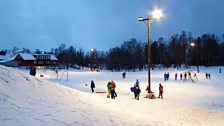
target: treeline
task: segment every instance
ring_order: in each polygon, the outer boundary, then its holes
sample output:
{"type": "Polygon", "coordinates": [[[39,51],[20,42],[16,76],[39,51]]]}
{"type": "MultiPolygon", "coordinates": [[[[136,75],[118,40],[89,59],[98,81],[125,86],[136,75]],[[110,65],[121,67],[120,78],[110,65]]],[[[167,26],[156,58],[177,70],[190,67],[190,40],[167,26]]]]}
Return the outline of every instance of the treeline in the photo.
{"type": "MultiPolygon", "coordinates": [[[[205,34],[199,37],[195,38],[183,31],[180,35],[178,34],[171,36],[170,40],[167,42],[162,38],[160,38],[156,41],[152,41],[150,50],[151,54],[150,59],[151,67],[160,66],[165,67],[169,67],[173,65],[174,67],[178,67],[182,65],[188,66],[189,65],[200,65],[209,66],[224,65],[224,42],[217,37],[213,34],[205,34]],[[191,46],[191,42],[195,44],[194,46],[191,46]]],[[[142,42],[135,39],[131,39],[128,41],[123,42],[119,47],[112,48],[107,51],[100,51],[94,50],[94,52],[89,51],[85,54],[82,49],[77,50],[73,47],[65,48],[65,44],[60,45],[57,49],[54,50],[54,54],[58,57],[60,63],[65,65],[69,64],[70,65],[76,65],[82,67],[91,67],[92,63],[95,68],[101,68],[99,69],[105,68],[110,70],[114,70],[118,71],[123,70],[131,70],[140,69],[138,70],[146,69],[148,61],[147,60],[148,44],[142,42]]]]}
{"type": "MultiPolygon", "coordinates": [[[[222,39],[220,39],[214,34],[205,34],[194,39],[189,32],[189,34],[184,31],[180,34],[173,35],[167,42],[162,37],[155,41],[151,41],[150,56],[151,67],[153,68],[159,66],[164,67],[168,67],[172,66],[175,67],[179,67],[182,65],[186,66],[193,65],[215,66],[220,65],[224,65],[224,34],[222,39]],[[194,45],[190,46],[192,42],[194,45]]],[[[138,69],[140,70],[147,69],[147,58],[148,46],[147,42],[142,42],[137,40],[133,38],[128,41],[123,42],[121,45],[110,49],[106,51],[100,51],[95,49],[93,52],[89,51],[85,53],[82,49],[76,49],[72,46],[66,48],[66,44],[61,44],[58,48],[50,50],[52,52],[44,52],[47,53],[55,54],[59,60],[60,66],[68,66],[68,65],[76,67],[90,67],[92,66],[97,69],[106,69],[118,71],[123,70],[133,70],[138,69]]],[[[36,49],[36,53],[40,53],[42,52],[36,49]]]]}

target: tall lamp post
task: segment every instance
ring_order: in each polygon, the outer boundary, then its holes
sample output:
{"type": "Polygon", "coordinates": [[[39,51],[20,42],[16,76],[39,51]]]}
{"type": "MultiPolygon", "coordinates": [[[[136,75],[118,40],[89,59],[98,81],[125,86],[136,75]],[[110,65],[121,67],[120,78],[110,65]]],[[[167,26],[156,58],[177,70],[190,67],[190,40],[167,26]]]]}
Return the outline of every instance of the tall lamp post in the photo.
{"type": "Polygon", "coordinates": [[[139,16],[138,21],[145,21],[143,22],[147,21],[148,36],[148,58],[147,56],[148,62],[148,93],[154,93],[151,91],[151,87],[150,72],[150,22],[155,20],[159,20],[163,15],[163,14],[162,10],[157,9],[155,10],[151,13],[152,17],[150,18],[146,18],[140,17],[139,16]]]}
{"type": "Polygon", "coordinates": [[[196,51],[196,55],[197,69],[197,73],[199,73],[200,69],[199,71],[198,58],[198,46],[195,42],[191,42],[190,44],[192,48],[193,47],[194,48],[195,47],[196,51]]]}
{"type": "Polygon", "coordinates": [[[93,71],[94,59],[94,53],[95,49],[93,48],[91,48],[90,52],[91,50],[91,71],[93,71]]]}

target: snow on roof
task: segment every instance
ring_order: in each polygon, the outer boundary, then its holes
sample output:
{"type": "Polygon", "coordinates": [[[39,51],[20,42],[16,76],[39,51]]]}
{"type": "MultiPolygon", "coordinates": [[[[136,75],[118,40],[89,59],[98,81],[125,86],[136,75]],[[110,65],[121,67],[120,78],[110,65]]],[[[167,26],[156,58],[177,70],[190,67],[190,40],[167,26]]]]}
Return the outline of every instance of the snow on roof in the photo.
{"type": "Polygon", "coordinates": [[[32,52],[28,49],[22,49],[14,51],[14,53],[29,52],[30,53],[32,52]]]}
{"type": "Polygon", "coordinates": [[[17,54],[19,55],[25,60],[36,60],[36,59],[32,54],[22,53],[17,54]]]}
{"type": "Polygon", "coordinates": [[[51,60],[59,60],[53,55],[51,55],[51,60]]]}

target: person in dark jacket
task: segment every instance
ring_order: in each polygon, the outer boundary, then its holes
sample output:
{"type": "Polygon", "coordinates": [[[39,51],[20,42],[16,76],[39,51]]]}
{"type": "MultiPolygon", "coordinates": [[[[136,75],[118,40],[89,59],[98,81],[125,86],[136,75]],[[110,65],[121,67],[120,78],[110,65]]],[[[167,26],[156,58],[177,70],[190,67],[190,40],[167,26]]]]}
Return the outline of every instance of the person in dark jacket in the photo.
{"type": "Polygon", "coordinates": [[[134,93],[135,99],[139,100],[139,97],[141,92],[138,79],[137,79],[135,84],[134,85],[134,93]]]}
{"type": "Polygon", "coordinates": [[[159,83],[159,94],[158,98],[162,97],[160,98],[163,99],[163,85],[162,87],[161,83],[159,83]]]}
{"type": "Polygon", "coordinates": [[[90,85],[92,92],[94,92],[95,84],[93,80],[91,80],[91,85],[90,85]]]}
{"type": "Polygon", "coordinates": [[[116,96],[117,98],[117,94],[115,90],[116,86],[115,82],[112,80],[111,83],[111,99],[115,99],[116,96]]]}
{"type": "Polygon", "coordinates": [[[36,74],[36,68],[35,67],[31,67],[30,70],[30,75],[35,76],[36,74]]]}

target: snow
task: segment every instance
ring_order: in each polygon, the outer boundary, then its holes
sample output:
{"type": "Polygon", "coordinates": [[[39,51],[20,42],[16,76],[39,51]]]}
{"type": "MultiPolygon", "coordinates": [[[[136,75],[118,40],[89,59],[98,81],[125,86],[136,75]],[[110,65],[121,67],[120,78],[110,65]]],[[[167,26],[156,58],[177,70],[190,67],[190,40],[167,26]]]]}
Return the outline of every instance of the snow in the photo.
{"type": "Polygon", "coordinates": [[[19,55],[25,60],[36,60],[36,59],[32,54],[24,53],[20,53],[17,55],[19,55]]]}
{"type": "Polygon", "coordinates": [[[151,71],[152,89],[157,97],[158,95],[158,84],[161,83],[164,87],[164,99],[147,99],[143,97],[147,94],[145,90],[147,83],[147,72],[126,72],[127,77],[123,80],[121,77],[122,72],[111,72],[107,71],[93,72],[82,70],[69,70],[67,79],[67,70],[59,70],[58,80],[55,72],[48,70],[38,70],[36,77],[28,75],[28,70],[22,69],[16,69],[0,66],[0,126],[15,126],[19,125],[28,126],[88,126],[102,126],[106,125],[127,126],[135,125],[150,126],[197,126],[201,125],[212,126],[220,126],[224,125],[224,92],[223,73],[218,73],[218,69],[223,67],[200,67],[200,72],[197,76],[198,80],[193,77],[195,83],[189,80],[183,82],[178,77],[178,81],[174,81],[174,74],[188,71],[195,72],[196,66],[188,70],[182,69],[158,69],[151,71]],[[118,96],[115,100],[107,98],[105,93],[92,93],[89,86],[92,79],[96,85],[96,91],[106,91],[107,81],[114,80],[117,86],[116,91],[118,96]],[[135,83],[136,79],[139,79],[142,92],[139,100],[134,100],[134,94],[130,92],[130,88],[135,83]],[[163,74],[168,71],[170,75],[170,80],[166,82],[163,79],[163,74]],[[211,79],[205,79],[205,72],[211,73],[211,79]],[[44,77],[40,77],[42,73],[44,77]]]}

